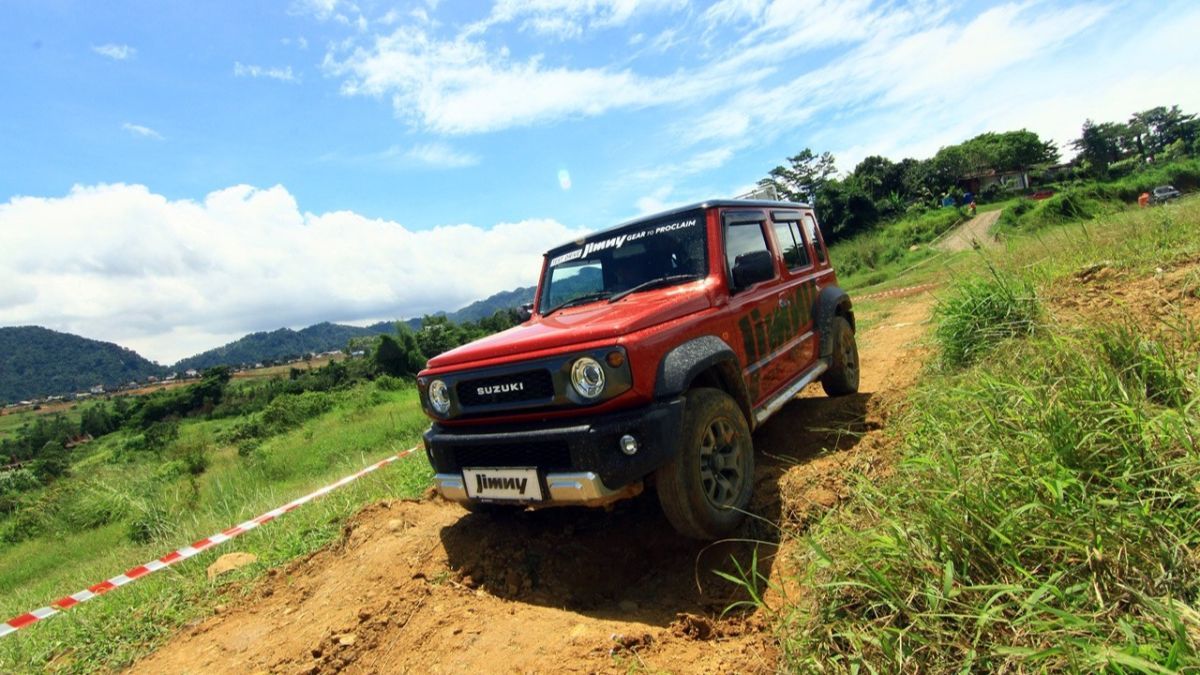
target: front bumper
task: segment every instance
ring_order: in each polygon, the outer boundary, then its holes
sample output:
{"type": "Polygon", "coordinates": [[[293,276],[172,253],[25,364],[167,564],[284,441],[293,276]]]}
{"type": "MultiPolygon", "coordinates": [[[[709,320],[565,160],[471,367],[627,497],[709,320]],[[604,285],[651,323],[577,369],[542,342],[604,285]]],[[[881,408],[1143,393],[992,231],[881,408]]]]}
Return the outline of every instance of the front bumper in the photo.
{"type": "Polygon", "coordinates": [[[457,501],[469,500],[464,484],[462,468],[532,467],[537,469],[547,504],[602,504],[636,493],[641,479],[675,456],[681,435],[684,400],[677,398],[630,411],[572,419],[565,423],[533,425],[501,425],[482,427],[452,428],[434,424],[424,436],[426,452],[436,473],[435,484],[445,498],[457,501]],[[638,451],[633,455],[626,455],[620,450],[619,439],[628,433],[638,440],[638,451]]]}

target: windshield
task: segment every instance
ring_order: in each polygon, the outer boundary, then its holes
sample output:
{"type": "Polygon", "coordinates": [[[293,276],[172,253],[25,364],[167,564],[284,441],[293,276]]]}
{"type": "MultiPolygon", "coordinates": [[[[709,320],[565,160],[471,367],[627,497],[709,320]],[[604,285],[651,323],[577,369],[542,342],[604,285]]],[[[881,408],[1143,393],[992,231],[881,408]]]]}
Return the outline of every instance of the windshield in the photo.
{"type": "Polygon", "coordinates": [[[704,211],[694,210],[654,220],[640,222],[617,230],[604,232],[548,252],[549,263],[543,280],[539,312],[544,315],[563,306],[605,299],[619,299],[623,293],[642,286],[646,289],[679,283],[705,276],[708,269],[704,211]]]}

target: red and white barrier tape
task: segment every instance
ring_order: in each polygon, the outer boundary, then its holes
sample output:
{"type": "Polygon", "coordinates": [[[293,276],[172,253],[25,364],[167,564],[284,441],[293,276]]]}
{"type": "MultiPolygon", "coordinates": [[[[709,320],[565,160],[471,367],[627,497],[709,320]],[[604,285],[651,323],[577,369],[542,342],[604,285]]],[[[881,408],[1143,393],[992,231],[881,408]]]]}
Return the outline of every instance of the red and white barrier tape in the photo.
{"type": "Polygon", "coordinates": [[[79,604],[196,555],[267,523],[303,505],[415,452],[418,447],[414,447],[384,459],[357,472],[250,520],[195,542],[155,560],[128,570],[122,574],[60,599],[46,606],[18,616],[0,624],[0,638],[27,626],[50,617],[79,604]]]}

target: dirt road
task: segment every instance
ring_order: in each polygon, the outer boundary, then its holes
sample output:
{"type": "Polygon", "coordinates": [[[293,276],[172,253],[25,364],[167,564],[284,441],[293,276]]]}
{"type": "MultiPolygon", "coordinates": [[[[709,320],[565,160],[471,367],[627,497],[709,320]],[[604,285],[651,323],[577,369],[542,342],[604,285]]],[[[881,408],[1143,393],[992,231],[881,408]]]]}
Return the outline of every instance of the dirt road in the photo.
{"type": "Polygon", "coordinates": [[[995,239],[990,235],[990,231],[997,221],[1002,211],[998,210],[981,213],[967,221],[936,244],[937,248],[943,251],[951,253],[972,248],[977,243],[982,246],[988,246],[996,243],[995,239]]]}
{"type": "MultiPolygon", "coordinates": [[[[780,654],[764,611],[721,612],[743,595],[711,570],[732,570],[731,556],[746,562],[753,546],[733,543],[706,546],[674,535],[650,493],[606,512],[557,508],[514,516],[468,515],[457,506],[431,499],[374,504],[350,520],[341,542],[269,576],[249,598],[188,629],[132,669],[142,673],[251,672],[291,673],[502,672],[624,672],[639,668],[660,672],[775,672],[780,654]]],[[[768,595],[768,603],[779,603],[779,593],[804,593],[788,579],[790,537],[781,541],[775,522],[796,533],[848,494],[850,472],[878,475],[891,470],[890,441],[879,431],[916,377],[931,300],[926,294],[895,303],[858,337],[863,371],[862,394],[836,399],[825,398],[818,389],[805,392],[754,434],[758,463],[755,511],[765,519],[748,527],[747,537],[760,539],[758,564],[780,589],[768,595]]]]}

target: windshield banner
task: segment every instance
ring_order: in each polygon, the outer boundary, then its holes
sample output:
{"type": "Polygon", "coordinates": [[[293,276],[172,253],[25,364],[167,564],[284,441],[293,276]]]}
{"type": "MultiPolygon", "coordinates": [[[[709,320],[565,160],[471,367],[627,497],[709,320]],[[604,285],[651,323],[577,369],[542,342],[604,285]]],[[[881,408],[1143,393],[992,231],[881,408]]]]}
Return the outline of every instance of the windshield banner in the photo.
{"type": "Polygon", "coordinates": [[[695,216],[669,223],[649,226],[644,229],[630,233],[625,233],[601,240],[592,242],[587,242],[581,247],[563,254],[556,256],[550,260],[549,266],[554,267],[566,262],[589,257],[592,253],[609,249],[618,249],[628,242],[636,241],[646,237],[668,233],[696,226],[699,221],[695,216]]]}

